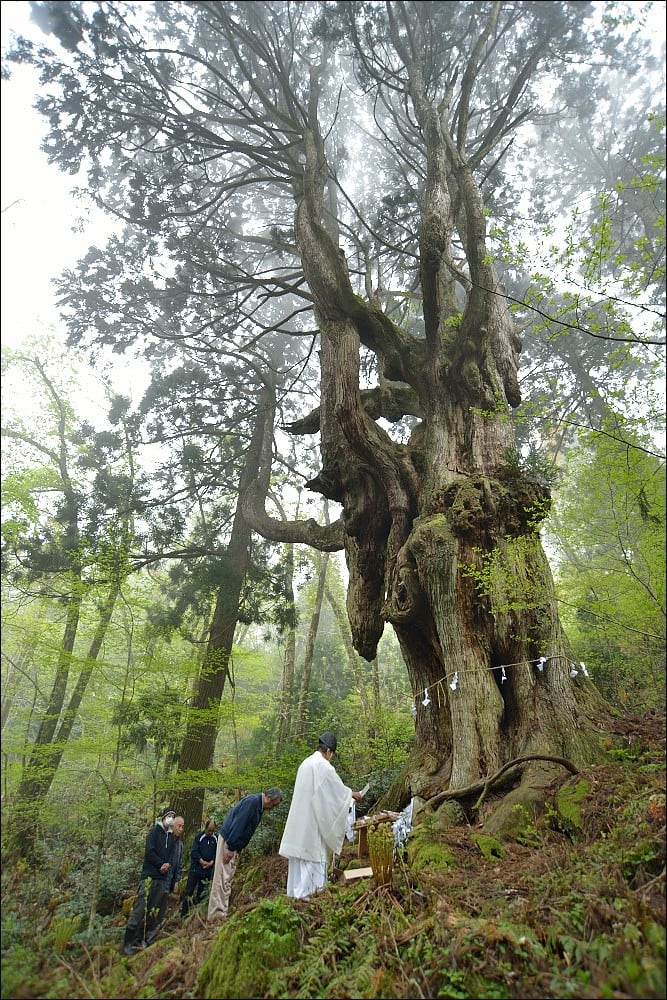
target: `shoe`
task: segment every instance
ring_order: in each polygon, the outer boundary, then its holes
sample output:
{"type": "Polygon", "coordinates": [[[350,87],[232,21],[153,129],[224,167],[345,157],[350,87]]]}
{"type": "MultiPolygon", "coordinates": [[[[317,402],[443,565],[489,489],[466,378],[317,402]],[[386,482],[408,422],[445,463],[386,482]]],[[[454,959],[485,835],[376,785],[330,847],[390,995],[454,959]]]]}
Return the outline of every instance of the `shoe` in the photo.
{"type": "Polygon", "coordinates": [[[122,954],[129,957],[134,955],[134,947],[130,944],[124,944],[122,950],[122,954]]]}

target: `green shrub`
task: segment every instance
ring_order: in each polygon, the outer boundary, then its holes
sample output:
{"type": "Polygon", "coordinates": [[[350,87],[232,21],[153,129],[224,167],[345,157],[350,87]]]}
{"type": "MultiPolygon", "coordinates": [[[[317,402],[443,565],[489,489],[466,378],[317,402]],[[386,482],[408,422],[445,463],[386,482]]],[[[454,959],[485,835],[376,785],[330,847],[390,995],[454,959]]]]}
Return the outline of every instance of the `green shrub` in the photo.
{"type": "Polygon", "coordinates": [[[259,902],[254,909],[244,914],[234,914],[223,926],[200,971],[197,982],[197,995],[206,998],[233,997],[239,1000],[264,996],[273,970],[289,960],[299,950],[301,919],[285,896],[259,902]]]}

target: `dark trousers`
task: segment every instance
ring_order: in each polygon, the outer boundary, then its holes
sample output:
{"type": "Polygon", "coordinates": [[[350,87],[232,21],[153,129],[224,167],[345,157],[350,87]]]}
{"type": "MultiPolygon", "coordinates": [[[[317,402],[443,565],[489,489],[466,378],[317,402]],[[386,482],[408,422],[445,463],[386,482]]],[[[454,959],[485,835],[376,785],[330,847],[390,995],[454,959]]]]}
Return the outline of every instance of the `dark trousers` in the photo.
{"type": "Polygon", "coordinates": [[[188,874],[188,879],[184,896],[181,908],[181,912],[183,916],[187,915],[191,906],[198,904],[201,900],[205,891],[209,886],[212,870],[210,868],[207,873],[202,877],[198,872],[190,870],[188,874]]]}
{"type": "Polygon", "coordinates": [[[139,883],[136,900],[126,926],[125,935],[125,944],[136,944],[153,939],[157,931],[159,916],[168,892],[168,881],[161,879],[145,879],[139,883]]]}

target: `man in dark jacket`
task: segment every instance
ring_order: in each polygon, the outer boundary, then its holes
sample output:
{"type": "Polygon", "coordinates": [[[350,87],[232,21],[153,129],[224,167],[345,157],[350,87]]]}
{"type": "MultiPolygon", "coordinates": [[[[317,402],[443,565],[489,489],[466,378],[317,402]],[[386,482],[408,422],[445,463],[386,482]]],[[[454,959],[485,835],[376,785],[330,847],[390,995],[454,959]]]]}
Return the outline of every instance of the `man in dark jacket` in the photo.
{"type": "Polygon", "coordinates": [[[238,853],[247,846],[255,831],[265,810],[271,810],[281,802],[283,796],[280,789],[274,787],[265,792],[247,795],[234,805],[225,818],[218,837],[214,870],[211,886],[207,917],[209,921],[224,920],[227,916],[232,883],[238,862],[238,853]]]}
{"type": "Polygon", "coordinates": [[[181,876],[183,850],[184,844],[184,817],[176,816],[173,822],[172,831],[174,842],[174,855],[168,883],[168,892],[164,894],[160,907],[155,926],[146,934],[146,945],[152,944],[165,920],[170,893],[177,893],[181,876]]]}
{"type": "Polygon", "coordinates": [[[206,822],[203,830],[195,835],[190,852],[190,865],[187,883],[181,909],[182,916],[186,916],[191,906],[198,904],[213,875],[217,843],[217,836],[215,832],[215,818],[209,818],[206,822]]]}
{"type": "Polygon", "coordinates": [[[173,865],[171,875],[169,882],[169,893],[177,893],[182,873],[182,861],[184,846],[184,817],[177,816],[174,821],[172,830],[175,841],[175,845],[173,865]]]}
{"type": "Polygon", "coordinates": [[[146,836],[144,856],[136,899],[126,927],[123,945],[123,955],[132,955],[138,949],[146,947],[146,941],[152,940],[157,930],[159,914],[169,890],[169,886],[173,873],[176,847],[172,830],[176,814],[172,808],[167,808],[162,813],[159,819],[146,836]]]}

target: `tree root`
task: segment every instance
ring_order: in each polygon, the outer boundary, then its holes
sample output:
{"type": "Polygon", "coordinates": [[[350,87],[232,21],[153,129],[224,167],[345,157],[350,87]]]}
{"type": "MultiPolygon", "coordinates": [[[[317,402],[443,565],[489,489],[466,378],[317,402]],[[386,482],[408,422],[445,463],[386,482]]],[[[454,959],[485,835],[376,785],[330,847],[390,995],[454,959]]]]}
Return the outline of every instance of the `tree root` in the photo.
{"type": "Polygon", "coordinates": [[[481,793],[473,807],[474,811],[478,811],[489,791],[504,773],[513,767],[535,759],[560,764],[575,775],[580,772],[572,762],[564,758],[554,756],[534,754],[520,757],[505,764],[494,774],[488,778],[458,789],[448,790],[439,793],[426,801],[425,805],[432,809],[436,805],[445,800],[452,799],[465,799],[479,792],[481,793]]]}

